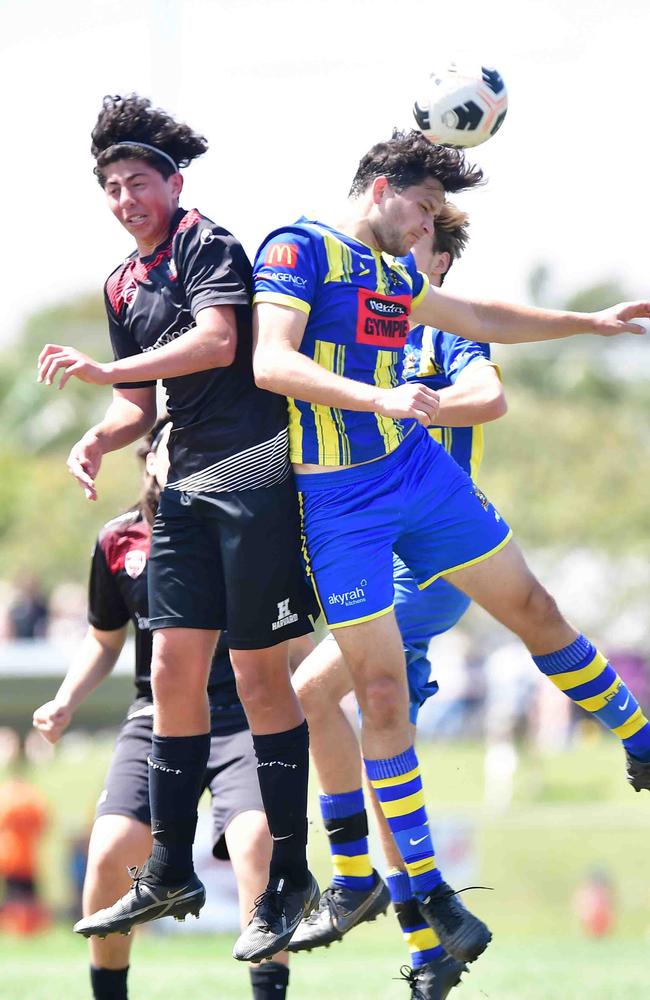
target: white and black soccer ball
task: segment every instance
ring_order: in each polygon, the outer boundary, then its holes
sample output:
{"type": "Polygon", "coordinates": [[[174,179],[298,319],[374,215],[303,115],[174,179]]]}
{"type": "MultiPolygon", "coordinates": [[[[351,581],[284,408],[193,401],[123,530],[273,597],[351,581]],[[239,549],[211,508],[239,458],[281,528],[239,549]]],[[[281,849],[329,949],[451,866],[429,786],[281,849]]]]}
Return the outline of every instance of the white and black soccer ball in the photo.
{"type": "Polygon", "coordinates": [[[497,69],[481,66],[464,69],[451,62],[444,72],[431,72],[425,91],[414,104],[413,112],[418,127],[429,141],[438,144],[465,148],[476,146],[490,139],[502,125],[507,112],[508,100],[506,86],[497,69]]]}

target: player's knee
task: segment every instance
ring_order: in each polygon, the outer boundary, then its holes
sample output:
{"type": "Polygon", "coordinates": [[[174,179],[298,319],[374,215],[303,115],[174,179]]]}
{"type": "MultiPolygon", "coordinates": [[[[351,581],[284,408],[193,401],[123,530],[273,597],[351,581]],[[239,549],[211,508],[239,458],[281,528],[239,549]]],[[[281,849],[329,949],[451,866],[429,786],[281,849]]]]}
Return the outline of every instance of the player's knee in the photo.
{"type": "Polygon", "coordinates": [[[327,692],[323,690],[322,685],[318,684],[315,678],[311,677],[303,677],[299,671],[293,678],[293,686],[308,721],[318,719],[330,702],[327,692]]]}
{"type": "Polygon", "coordinates": [[[359,695],[365,724],[371,725],[375,729],[390,729],[402,722],[404,713],[403,708],[404,699],[403,684],[393,677],[388,675],[383,675],[367,681],[363,686],[363,691],[359,695]]]}
{"type": "Polygon", "coordinates": [[[288,673],[284,675],[263,671],[257,672],[247,671],[236,675],[236,682],[238,695],[249,716],[257,716],[261,713],[267,714],[272,711],[274,707],[286,703],[291,691],[288,673]]]}
{"type": "Polygon", "coordinates": [[[238,848],[238,863],[237,868],[251,874],[255,873],[266,877],[271,856],[271,840],[267,825],[265,824],[249,831],[245,838],[241,839],[238,848]]]}
{"type": "Polygon", "coordinates": [[[539,630],[549,626],[554,626],[562,622],[563,618],[555,600],[552,595],[535,579],[530,585],[523,604],[523,610],[526,622],[539,630]]]}
{"type": "Polygon", "coordinates": [[[126,866],[133,863],[133,859],[128,860],[117,844],[105,843],[91,852],[88,858],[86,877],[87,881],[92,884],[98,889],[112,889],[125,881],[126,866]]]}
{"type": "Polygon", "coordinates": [[[154,698],[159,705],[170,704],[178,705],[186,701],[194,702],[204,697],[206,688],[206,680],[203,673],[185,669],[180,664],[160,657],[152,659],[151,672],[151,681],[154,698]]]}

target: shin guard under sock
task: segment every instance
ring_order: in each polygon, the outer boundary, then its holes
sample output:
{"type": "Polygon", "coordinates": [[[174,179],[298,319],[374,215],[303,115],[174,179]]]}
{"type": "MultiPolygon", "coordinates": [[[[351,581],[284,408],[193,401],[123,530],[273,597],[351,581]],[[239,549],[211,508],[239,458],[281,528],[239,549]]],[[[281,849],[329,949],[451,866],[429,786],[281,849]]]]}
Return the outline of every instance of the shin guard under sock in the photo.
{"type": "Polygon", "coordinates": [[[308,882],[306,853],[307,835],[307,797],[309,766],[309,743],[307,723],[303,722],[300,726],[288,731],[273,734],[253,735],[253,741],[258,763],[258,776],[262,798],[273,842],[273,848],[270,870],[271,877],[287,877],[298,887],[304,887],[308,882]]]}
{"type": "Polygon", "coordinates": [[[210,733],[187,737],[170,737],[153,735],[151,752],[149,758],[149,788],[153,842],[152,855],[148,866],[151,874],[162,882],[177,883],[188,877],[193,872],[192,849],[196,827],[198,802],[203,785],[210,748],[210,733]]]}

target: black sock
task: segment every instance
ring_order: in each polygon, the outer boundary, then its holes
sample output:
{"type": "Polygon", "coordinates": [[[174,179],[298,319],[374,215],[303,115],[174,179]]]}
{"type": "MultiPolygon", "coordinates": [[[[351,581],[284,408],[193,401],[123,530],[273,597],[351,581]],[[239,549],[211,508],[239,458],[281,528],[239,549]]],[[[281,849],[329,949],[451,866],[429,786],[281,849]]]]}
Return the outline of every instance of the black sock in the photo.
{"type": "Polygon", "coordinates": [[[271,961],[250,969],[250,974],[253,993],[253,1000],[285,1000],[289,979],[289,968],[280,963],[271,961]]]}
{"type": "Polygon", "coordinates": [[[129,967],[116,970],[98,967],[90,965],[90,977],[94,1000],[128,1000],[127,985],[127,978],[129,967]]]}
{"type": "Polygon", "coordinates": [[[161,882],[176,883],[188,878],[193,872],[192,850],[197,820],[197,807],[202,787],[210,749],[210,733],[187,737],[168,737],[153,735],[151,753],[149,757],[149,791],[153,840],[153,847],[148,869],[161,882]]]}
{"type": "Polygon", "coordinates": [[[273,849],[270,870],[271,877],[287,877],[298,887],[307,885],[307,865],[306,854],[307,832],[307,796],[309,765],[309,740],[307,724],[303,722],[300,726],[285,732],[252,737],[258,762],[258,775],[261,793],[269,826],[273,839],[273,849]]]}

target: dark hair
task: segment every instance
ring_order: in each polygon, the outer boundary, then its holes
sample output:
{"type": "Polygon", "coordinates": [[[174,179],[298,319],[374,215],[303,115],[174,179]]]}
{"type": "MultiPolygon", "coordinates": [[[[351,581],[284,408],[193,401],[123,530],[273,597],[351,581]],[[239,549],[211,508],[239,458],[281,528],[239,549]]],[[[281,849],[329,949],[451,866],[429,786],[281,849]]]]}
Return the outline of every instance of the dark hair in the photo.
{"type": "Polygon", "coordinates": [[[483,171],[478,167],[466,162],[463,150],[430,143],[420,132],[414,130],[406,132],[394,131],[391,139],[376,144],[361,159],[350,190],[350,195],[354,197],[364,192],[376,177],[386,176],[394,188],[399,191],[422,182],[429,177],[438,180],[446,192],[456,192],[476,186],[483,181],[483,171]]]}
{"type": "MultiPolygon", "coordinates": [[[[160,488],[154,476],[145,473],[139,502],[131,509],[135,510],[139,509],[149,524],[153,524],[159,501],[160,493],[160,488]]],[[[138,446],[136,450],[137,457],[144,463],[148,454],[157,447],[163,430],[170,421],[169,415],[165,413],[157,419],[153,426],[138,446]]]]}
{"type": "MultiPolygon", "coordinates": [[[[449,270],[454,262],[459,258],[466,247],[469,237],[469,215],[450,202],[446,202],[434,222],[433,249],[435,253],[446,253],[450,256],[449,270]]],[[[446,273],[439,276],[442,284],[446,273]]]]}
{"type": "Polygon", "coordinates": [[[139,146],[139,142],[158,149],[170,156],[179,168],[186,166],[194,159],[206,152],[208,145],[207,140],[184,123],[178,123],[165,111],[153,107],[149,99],[133,93],[123,97],[119,95],[107,95],[103,98],[102,107],[91,135],[91,152],[96,161],[94,172],[103,188],[105,181],[102,170],[111,163],[123,159],[136,157],[150,164],[166,179],[176,172],[168,160],[149,149],[139,146]],[[129,142],[125,147],[115,144],[129,142]]]}

